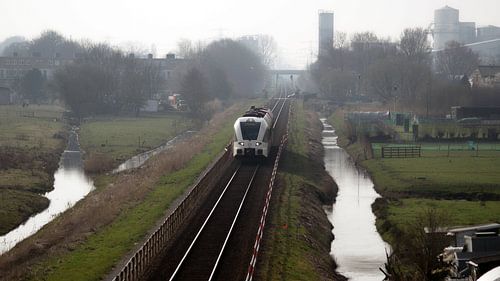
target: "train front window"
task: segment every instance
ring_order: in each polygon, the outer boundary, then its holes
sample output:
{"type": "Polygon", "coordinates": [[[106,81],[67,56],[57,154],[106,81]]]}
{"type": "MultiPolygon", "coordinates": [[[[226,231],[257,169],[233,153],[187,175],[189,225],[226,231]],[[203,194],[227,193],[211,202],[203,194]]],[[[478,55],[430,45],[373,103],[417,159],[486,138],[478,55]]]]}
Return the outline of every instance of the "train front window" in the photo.
{"type": "Polygon", "coordinates": [[[243,139],[244,140],[257,140],[261,124],[258,122],[240,122],[240,126],[243,139]]]}

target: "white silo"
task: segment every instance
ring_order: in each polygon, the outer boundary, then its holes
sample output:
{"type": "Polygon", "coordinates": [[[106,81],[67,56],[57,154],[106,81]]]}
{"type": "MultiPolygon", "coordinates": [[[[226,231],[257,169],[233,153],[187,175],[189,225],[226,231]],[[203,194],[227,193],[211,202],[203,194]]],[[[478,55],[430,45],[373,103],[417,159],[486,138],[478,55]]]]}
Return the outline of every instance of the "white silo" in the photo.
{"type": "Polygon", "coordinates": [[[318,56],[321,56],[326,53],[333,47],[334,27],[334,15],[333,11],[324,11],[320,10],[319,13],[319,29],[318,52],[318,56]]]}
{"type": "Polygon", "coordinates": [[[446,6],[440,9],[435,10],[434,17],[434,28],[433,32],[434,44],[434,50],[439,50],[445,48],[447,42],[452,41],[459,41],[460,39],[459,10],[446,6]]]}

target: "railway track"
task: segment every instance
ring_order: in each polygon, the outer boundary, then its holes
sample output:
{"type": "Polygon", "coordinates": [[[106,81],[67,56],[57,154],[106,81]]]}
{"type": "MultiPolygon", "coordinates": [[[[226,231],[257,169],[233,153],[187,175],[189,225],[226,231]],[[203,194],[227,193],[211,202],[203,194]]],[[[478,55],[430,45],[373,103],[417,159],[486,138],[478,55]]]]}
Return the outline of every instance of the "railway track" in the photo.
{"type": "MultiPolygon", "coordinates": [[[[166,250],[161,259],[148,275],[150,280],[244,280],[252,254],[255,238],[259,225],[260,217],[265,200],[267,188],[272,172],[276,149],[266,162],[254,163],[241,163],[227,175],[218,184],[219,188],[215,190],[193,217],[188,226],[180,233],[173,246],[166,250]]],[[[286,129],[286,118],[282,117],[284,112],[288,113],[289,102],[283,98],[277,98],[272,108],[276,123],[273,124],[275,140],[279,140],[286,129]]]]}
{"type": "Polygon", "coordinates": [[[215,275],[220,261],[240,213],[259,168],[259,165],[249,165],[241,164],[231,178],[224,189],[185,253],[172,274],[169,278],[170,281],[179,280],[214,280],[215,275]]]}

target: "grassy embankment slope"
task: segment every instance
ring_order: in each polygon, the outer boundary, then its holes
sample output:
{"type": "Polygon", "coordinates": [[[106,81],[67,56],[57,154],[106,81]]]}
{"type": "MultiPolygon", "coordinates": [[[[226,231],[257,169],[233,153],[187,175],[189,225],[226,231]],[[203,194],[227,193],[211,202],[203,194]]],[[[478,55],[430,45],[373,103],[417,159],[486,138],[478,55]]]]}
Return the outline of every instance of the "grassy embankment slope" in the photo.
{"type": "Polygon", "coordinates": [[[135,155],[145,151],[150,150],[162,144],[171,139],[180,133],[194,127],[194,122],[192,119],[178,115],[158,115],[144,114],[136,118],[128,117],[100,118],[92,119],[82,124],[80,132],[80,140],[82,148],[88,155],[87,159],[95,157],[96,154],[107,160],[106,163],[113,167],[135,155]]]}
{"type": "Polygon", "coordinates": [[[24,108],[18,105],[1,105],[0,110],[0,235],[7,233],[35,213],[39,212],[47,207],[49,202],[42,194],[53,189],[53,173],[58,168],[59,157],[65,146],[64,133],[66,129],[65,124],[59,120],[64,109],[56,106],[41,106],[33,105],[24,108]]]}
{"type": "MultiPolygon", "coordinates": [[[[422,144],[423,152],[420,158],[393,159],[381,158],[379,149],[374,149],[375,158],[361,161],[362,165],[368,170],[375,184],[376,190],[390,200],[386,201],[380,201],[374,206],[377,217],[377,226],[386,240],[393,241],[394,237],[390,234],[402,231],[416,219],[417,215],[427,208],[434,208],[441,212],[446,212],[449,218],[447,224],[451,226],[456,225],[469,225],[500,221],[500,201],[496,201],[500,195],[500,174],[497,169],[500,165],[500,151],[481,151],[476,158],[476,153],[453,151],[448,158],[448,152],[425,149],[435,144],[422,144]]],[[[357,155],[360,151],[359,144],[347,145],[344,128],[343,112],[339,109],[329,120],[337,130],[341,144],[352,155],[357,155]]]]}
{"type": "Polygon", "coordinates": [[[257,280],[344,280],[334,273],[335,265],[329,254],[332,236],[331,231],[331,226],[322,207],[326,204],[331,204],[336,196],[337,188],[334,182],[326,173],[322,164],[321,125],[316,115],[306,112],[301,101],[295,101],[290,123],[289,141],[280,164],[276,187],[275,187],[261,250],[257,265],[257,280]]]}
{"type": "MultiPolygon", "coordinates": [[[[97,229],[83,240],[75,245],[70,245],[71,251],[63,250],[54,255],[47,257],[32,268],[29,280],[101,280],[123,256],[136,246],[164,214],[172,202],[182,194],[195,181],[198,176],[224,148],[228,143],[233,133],[232,125],[236,117],[249,105],[245,103],[233,107],[213,124],[211,123],[198,134],[172,150],[159,155],[153,159],[141,170],[123,175],[125,182],[146,182],[151,181],[151,186],[146,184],[143,198],[132,201],[124,202],[118,215],[108,224],[97,229]],[[148,170],[154,170],[157,164],[161,174],[149,173],[148,170]],[[134,177],[128,181],[129,176],[134,177]]],[[[113,182],[114,184],[107,186],[101,186],[95,193],[105,193],[108,189],[116,187],[120,181],[120,174],[115,178],[107,178],[103,183],[113,182]]],[[[75,212],[79,212],[78,205],[75,212]]]]}

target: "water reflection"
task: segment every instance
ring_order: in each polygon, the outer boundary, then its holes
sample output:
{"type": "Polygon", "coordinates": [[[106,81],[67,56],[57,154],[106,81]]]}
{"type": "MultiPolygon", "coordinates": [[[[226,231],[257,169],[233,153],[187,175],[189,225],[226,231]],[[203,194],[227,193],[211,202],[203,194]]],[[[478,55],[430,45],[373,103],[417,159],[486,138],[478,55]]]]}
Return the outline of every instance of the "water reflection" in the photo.
{"type": "Polygon", "coordinates": [[[164,144],[152,150],[134,156],[128,160],[118,166],[112,173],[116,173],[131,169],[137,168],[144,164],[149,158],[165,150],[170,148],[177,143],[187,138],[197,131],[187,131],[170,140],[164,144]]]}
{"type": "Polygon", "coordinates": [[[25,223],[3,236],[0,236],[0,254],[5,253],[21,241],[37,232],[39,229],[87,195],[94,187],[92,181],[83,174],[81,155],[79,148],[78,136],[74,128],[69,135],[67,150],[62,154],[58,169],[54,175],[54,189],[44,195],[51,201],[49,207],[43,211],[29,218],[25,223]]]}
{"type": "Polygon", "coordinates": [[[384,276],[378,269],[385,263],[385,249],[389,247],[381,238],[375,228],[375,218],[370,206],[379,195],[375,191],[371,180],[364,170],[357,168],[347,153],[337,145],[337,137],[333,128],[322,119],[324,127],[322,143],[325,149],[325,168],[339,186],[339,191],[336,202],[330,211],[327,211],[329,220],[334,226],[333,233],[335,237],[331,247],[331,254],[338,264],[338,271],[352,280],[361,280],[365,281],[376,280],[383,280],[384,276]]]}

